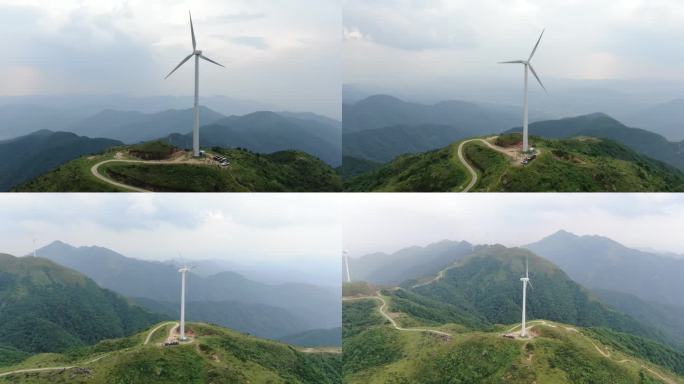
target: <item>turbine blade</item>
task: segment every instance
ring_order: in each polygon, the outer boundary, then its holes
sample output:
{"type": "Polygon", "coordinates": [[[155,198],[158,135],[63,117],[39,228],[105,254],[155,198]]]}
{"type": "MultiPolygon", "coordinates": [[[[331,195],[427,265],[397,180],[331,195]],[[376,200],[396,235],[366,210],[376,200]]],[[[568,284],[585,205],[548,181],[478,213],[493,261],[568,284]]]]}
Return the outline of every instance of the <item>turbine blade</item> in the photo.
{"type": "Polygon", "coordinates": [[[516,60],[514,61],[509,61],[497,62],[500,64],[524,64],[524,61],[522,60],[516,60]]]}
{"type": "Polygon", "coordinates": [[[200,58],[225,68],[226,67],[221,64],[206,57],[202,55],[200,55],[200,58]]]}
{"type": "Polygon", "coordinates": [[[538,76],[534,69],[531,65],[532,64],[528,64],[528,66],[530,70],[536,79],[539,83],[542,88],[543,88],[546,93],[547,91],[545,87],[538,76]]]}
{"type": "Polygon", "coordinates": [[[190,54],[179,63],[164,79],[166,79],[173,73],[181,66],[193,56],[193,54],[190,54]]]}
{"type": "Polygon", "coordinates": [[[533,287],[531,281],[532,280],[528,280],[528,283],[531,289],[532,288],[533,290],[533,287]]]}
{"type": "Polygon", "coordinates": [[[531,60],[536,51],[544,33],[545,29],[544,29],[540,35],[540,36],[531,53],[529,57],[528,62],[531,60]]]}
{"type": "Polygon", "coordinates": [[[192,39],[193,51],[196,50],[196,41],[194,31],[193,22],[192,24],[192,19],[190,11],[189,10],[190,22],[192,39]]]}
{"type": "Polygon", "coordinates": [[[528,271],[528,259],[526,256],[526,278],[529,278],[528,271]]]}

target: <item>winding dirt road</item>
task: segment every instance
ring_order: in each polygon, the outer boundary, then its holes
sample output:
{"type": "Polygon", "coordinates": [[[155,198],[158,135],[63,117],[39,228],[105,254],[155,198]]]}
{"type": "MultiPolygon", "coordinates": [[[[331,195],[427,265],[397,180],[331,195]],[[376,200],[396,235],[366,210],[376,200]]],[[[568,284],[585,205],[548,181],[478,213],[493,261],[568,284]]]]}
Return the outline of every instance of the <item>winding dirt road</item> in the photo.
{"type": "Polygon", "coordinates": [[[387,303],[383,297],[381,296],[379,290],[375,296],[364,296],[349,298],[343,298],[343,301],[349,301],[367,299],[371,299],[378,300],[383,304],[379,307],[379,311],[383,317],[385,317],[392,325],[395,329],[399,331],[418,332],[424,332],[437,334],[443,336],[453,336],[450,334],[442,331],[424,328],[403,328],[399,326],[396,322],[385,310],[387,306],[387,303]]]}
{"type": "MultiPolygon", "coordinates": [[[[30,373],[39,372],[54,371],[67,370],[79,367],[74,365],[72,366],[46,367],[38,368],[33,368],[21,369],[0,373],[0,377],[8,376],[13,374],[30,373]]],[[[155,332],[162,327],[169,324],[175,324],[172,330],[179,324],[176,322],[167,322],[161,324],[149,331],[143,345],[147,345],[155,332]]],[[[81,366],[88,365],[100,360],[110,355],[112,353],[106,353],[90,360],[84,362],[79,365],[81,366]]]]}
{"type": "Polygon", "coordinates": [[[174,325],[169,332],[170,337],[173,331],[179,324],[178,322],[165,322],[152,329],[148,334],[143,344],[143,345],[147,345],[151,339],[152,335],[159,329],[167,325],[172,324],[174,325]]]}

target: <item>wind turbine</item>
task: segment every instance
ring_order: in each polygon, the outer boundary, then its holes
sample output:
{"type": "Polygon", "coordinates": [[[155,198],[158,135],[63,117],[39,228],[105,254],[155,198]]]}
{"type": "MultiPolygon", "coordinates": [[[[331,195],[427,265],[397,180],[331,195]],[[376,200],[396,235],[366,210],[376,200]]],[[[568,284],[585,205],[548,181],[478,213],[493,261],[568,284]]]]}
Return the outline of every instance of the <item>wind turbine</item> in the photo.
{"type": "Polygon", "coordinates": [[[545,30],[543,30],[539,38],[527,60],[518,60],[501,62],[498,64],[523,64],[524,68],[524,103],[523,126],[523,152],[525,153],[529,151],[528,140],[528,73],[530,70],[542,88],[546,93],[546,89],[532,66],[531,61],[538,47],[545,30]]]}
{"type": "Polygon", "coordinates": [[[528,270],[528,259],[526,256],[526,271],[525,276],[520,279],[523,283],[523,291],[522,314],[522,329],[520,335],[522,337],[527,337],[526,326],[526,295],[527,283],[532,287],[529,277],[528,270]]]}
{"type": "Polygon", "coordinates": [[[185,332],[185,304],[186,282],[186,275],[190,268],[186,264],[178,270],[181,275],[181,301],[180,324],[180,341],[186,341],[185,332]]]}
{"type": "Polygon", "coordinates": [[[348,259],[348,252],[347,250],[343,250],[343,257],[345,265],[346,273],[346,282],[351,282],[349,266],[348,259]]]}
{"type": "Polygon", "coordinates": [[[193,52],[184,58],[165,78],[166,79],[194,55],[195,59],[195,72],[194,95],[193,120],[193,156],[197,157],[200,155],[199,144],[199,111],[198,104],[199,82],[199,60],[200,58],[217,65],[224,67],[222,64],[210,59],[203,55],[202,51],[196,48],[196,40],[191,15],[189,11],[190,19],[190,23],[192,40],[193,52]]]}

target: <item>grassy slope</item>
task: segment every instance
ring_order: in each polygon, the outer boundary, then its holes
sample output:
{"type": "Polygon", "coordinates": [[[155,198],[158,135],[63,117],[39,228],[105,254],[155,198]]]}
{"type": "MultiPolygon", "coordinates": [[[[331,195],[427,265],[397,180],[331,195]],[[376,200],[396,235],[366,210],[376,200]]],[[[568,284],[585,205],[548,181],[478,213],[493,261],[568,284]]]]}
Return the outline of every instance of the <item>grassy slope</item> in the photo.
{"type": "MultiPolygon", "coordinates": [[[[231,159],[231,167],[224,169],[210,166],[181,164],[171,165],[108,163],[101,166],[99,171],[117,180],[133,185],[158,191],[335,191],[341,190],[341,179],[328,165],[305,153],[297,151],[286,151],[263,155],[235,149],[222,149],[216,151],[231,159]]],[[[43,175],[16,188],[15,191],[61,191],[66,192],[85,191],[90,192],[98,191],[107,192],[120,190],[96,178],[91,173],[90,168],[98,162],[113,158],[115,151],[109,151],[100,155],[80,158],[63,165],[54,171],[43,175]]]]}
{"type": "MultiPolygon", "coordinates": [[[[504,156],[476,141],[464,145],[464,155],[477,171],[479,179],[473,191],[505,191],[509,192],[542,191],[584,192],[599,191],[684,191],[684,174],[674,168],[639,154],[617,143],[607,140],[580,138],[560,140],[547,140],[534,137],[533,141],[543,153],[527,167],[512,166],[504,156]]],[[[378,169],[351,179],[345,183],[345,189],[351,191],[460,191],[470,178],[454,154],[459,142],[448,147],[435,151],[414,155],[402,156],[378,169]]]]}
{"type": "Polygon", "coordinates": [[[365,191],[405,192],[411,191],[422,192],[460,190],[469,180],[469,176],[458,161],[456,152],[457,146],[454,145],[437,150],[413,155],[403,155],[380,168],[353,178],[345,184],[345,190],[354,192],[365,191]]]}
{"type": "MultiPolygon", "coordinates": [[[[344,379],[346,383],[395,384],[422,383],[532,383],[662,383],[654,375],[640,366],[645,365],[673,379],[676,375],[662,368],[626,354],[631,351],[623,349],[607,348],[599,341],[591,337],[592,332],[576,332],[559,323],[554,327],[538,325],[534,329],[540,336],[528,341],[505,339],[499,333],[487,332],[471,332],[456,334],[448,341],[427,333],[396,331],[378,319],[377,311],[371,310],[379,304],[371,299],[344,303],[344,329],[349,330],[344,335],[344,379]],[[600,347],[603,352],[611,353],[610,357],[603,356],[594,345],[600,347]],[[623,363],[617,362],[624,359],[631,359],[623,363]]],[[[680,376],[675,383],[684,382],[680,376]]]]}
{"type": "MultiPolygon", "coordinates": [[[[70,365],[92,368],[90,375],[72,370],[13,375],[0,378],[0,382],[27,383],[196,383],[339,383],[340,355],[330,353],[303,353],[288,345],[256,338],[219,327],[202,324],[189,324],[190,328],[199,336],[193,343],[179,346],[163,347],[153,343],[142,345],[147,332],[138,334],[124,339],[103,342],[91,347],[73,351],[69,354],[46,354],[34,356],[15,367],[2,368],[2,372],[20,368],[32,368],[41,366],[70,365]],[[84,363],[103,354],[110,353],[100,360],[88,364],[84,363]]],[[[153,340],[159,340],[169,329],[165,327],[155,333],[153,340]]]]}

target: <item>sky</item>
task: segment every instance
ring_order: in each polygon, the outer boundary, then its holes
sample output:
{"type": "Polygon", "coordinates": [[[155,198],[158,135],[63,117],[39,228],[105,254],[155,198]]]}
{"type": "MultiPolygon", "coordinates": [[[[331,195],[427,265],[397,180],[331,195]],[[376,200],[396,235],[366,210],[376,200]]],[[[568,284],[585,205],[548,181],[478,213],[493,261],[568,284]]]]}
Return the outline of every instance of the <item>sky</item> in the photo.
{"type": "Polygon", "coordinates": [[[188,62],[167,80],[162,79],[192,50],[188,10],[192,10],[198,47],[208,57],[224,65],[225,69],[203,61],[200,65],[200,95],[222,95],[238,99],[251,100],[291,111],[308,111],[335,117],[340,116],[341,12],[339,0],[119,0],[97,1],[74,0],[0,0],[0,32],[5,53],[0,60],[0,95],[71,94],[124,94],[136,96],[165,95],[191,95],[193,91],[193,64],[188,62]]]}
{"type": "Polygon", "coordinates": [[[679,234],[684,233],[684,196],[680,194],[585,194],[577,193],[555,194],[441,194],[369,194],[345,194],[342,198],[341,208],[345,248],[352,258],[375,252],[391,253],[409,246],[423,246],[443,240],[467,241],[474,244],[502,244],[508,246],[520,246],[537,241],[562,229],[578,235],[598,235],[610,238],[629,247],[684,254],[684,245],[679,234]]]}
{"type": "Polygon", "coordinates": [[[0,194],[0,231],[2,238],[0,252],[20,256],[32,253],[34,237],[39,248],[57,240],[76,246],[103,246],[129,257],[150,260],[163,260],[178,259],[179,252],[184,260],[217,259],[250,266],[267,263],[271,266],[287,264],[293,270],[307,270],[321,266],[339,271],[341,256],[341,226],[335,194],[294,194],[123,194],[0,194]]]}
{"type": "Polygon", "coordinates": [[[684,50],[679,49],[684,31],[684,8],[679,0],[617,0],[613,1],[565,0],[343,0],[343,45],[344,49],[343,80],[345,84],[371,84],[381,86],[437,86],[449,77],[486,84],[515,81],[523,82],[521,65],[498,65],[499,61],[526,59],[543,29],[547,29],[532,63],[542,79],[553,84],[553,79],[648,81],[663,82],[684,81],[684,50]]]}

